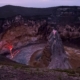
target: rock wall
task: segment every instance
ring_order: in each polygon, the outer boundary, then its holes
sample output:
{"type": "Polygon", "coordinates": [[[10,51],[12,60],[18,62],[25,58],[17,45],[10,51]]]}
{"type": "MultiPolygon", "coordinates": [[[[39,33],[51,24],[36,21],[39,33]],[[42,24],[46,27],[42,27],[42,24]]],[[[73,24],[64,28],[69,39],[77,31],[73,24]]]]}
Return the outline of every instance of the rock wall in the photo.
{"type": "MultiPolygon", "coordinates": [[[[5,19],[1,19],[0,22],[0,39],[2,39],[2,38],[7,31],[9,31],[9,28],[11,31],[11,28],[16,27],[14,28],[15,30],[18,26],[18,29],[20,27],[21,29],[21,26],[25,26],[23,28],[25,27],[26,28],[25,31],[27,28],[26,27],[31,28],[32,28],[33,32],[34,35],[36,31],[36,35],[43,35],[44,37],[42,38],[45,38],[46,40],[46,38],[50,33],[52,29],[52,27],[55,27],[59,33],[61,37],[63,42],[67,43],[68,41],[68,44],[73,44],[79,46],[80,44],[79,42],[80,38],[80,27],[78,23],[74,24],[76,21],[71,23],[70,21],[70,23],[66,23],[66,20],[63,25],[63,23],[60,23],[63,21],[65,20],[62,20],[59,24],[59,22],[56,21],[56,24],[54,20],[55,20],[54,15],[53,16],[46,16],[45,18],[41,17],[38,16],[38,18],[34,17],[27,18],[26,16],[26,18],[20,15],[17,15],[17,16],[5,19]],[[49,17],[50,17],[51,21],[49,21],[49,17]]],[[[56,16],[56,17],[57,20],[61,19],[60,18],[61,17],[56,16]],[[58,19],[57,19],[57,17],[58,17],[58,19]]],[[[66,17],[68,13],[67,13],[65,17],[66,17]]]]}

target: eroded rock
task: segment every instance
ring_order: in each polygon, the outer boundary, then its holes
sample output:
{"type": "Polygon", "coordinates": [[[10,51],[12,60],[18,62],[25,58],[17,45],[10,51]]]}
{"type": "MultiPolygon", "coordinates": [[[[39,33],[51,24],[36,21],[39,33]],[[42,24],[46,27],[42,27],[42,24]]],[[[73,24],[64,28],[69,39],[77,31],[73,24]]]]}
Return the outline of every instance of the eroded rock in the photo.
{"type": "Polygon", "coordinates": [[[50,35],[49,38],[49,45],[51,53],[51,62],[49,64],[48,68],[53,69],[70,69],[71,67],[70,63],[69,62],[65,51],[64,50],[63,46],[62,41],[57,31],[53,30],[50,35]]]}

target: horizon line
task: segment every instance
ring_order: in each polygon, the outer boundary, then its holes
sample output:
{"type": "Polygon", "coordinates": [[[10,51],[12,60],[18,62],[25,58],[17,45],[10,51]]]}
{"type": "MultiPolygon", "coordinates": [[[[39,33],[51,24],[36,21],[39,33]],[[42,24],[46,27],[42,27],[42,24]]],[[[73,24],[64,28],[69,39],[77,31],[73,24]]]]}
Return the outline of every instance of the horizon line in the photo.
{"type": "Polygon", "coordinates": [[[28,8],[46,8],[59,7],[80,7],[80,6],[74,5],[62,5],[56,6],[44,7],[35,7],[25,6],[15,5],[11,5],[10,4],[1,6],[0,7],[9,6],[21,7],[28,8]]]}

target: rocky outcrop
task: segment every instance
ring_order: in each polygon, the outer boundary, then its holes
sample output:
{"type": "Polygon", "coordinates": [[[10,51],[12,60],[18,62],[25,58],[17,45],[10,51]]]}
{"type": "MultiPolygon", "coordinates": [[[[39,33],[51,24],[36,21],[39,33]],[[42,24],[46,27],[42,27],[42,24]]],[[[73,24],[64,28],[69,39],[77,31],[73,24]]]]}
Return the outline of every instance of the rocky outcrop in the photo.
{"type": "Polygon", "coordinates": [[[55,30],[53,30],[49,37],[49,44],[51,55],[51,62],[50,62],[48,67],[51,69],[67,69],[71,68],[71,66],[68,60],[68,58],[65,51],[64,50],[62,42],[60,37],[57,31],[55,30]]]}
{"type": "Polygon", "coordinates": [[[3,30],[4,31],[0,33],[0,39],[1,41],[5,40],[3,41],[8,42],[12,44],[13,44],[14,48],[16,48],[27,45],[27,44],[41,41],[47,40],[47,35],[49,35],[51,29],[47,21],[45,20],[34,20],[36,21],[32,20],[27,20],[26,18],[26,20],[20,15],[16,16],[14,18],[5,20],[2,26],[1,27],[3,30]]]}
{"type": "Polygon", "coordinates": [[[68,56],[65,51],[63,46],[62,41],[57,31],[55,30],[53,30],[48,38],[48,42],[47,43],[45,47],[44,45],[44,48],[40,50],[39,50],[34,53],[33,54],[30,60],[30,65],[34,67],[48,67],[50,69],[71,69],[72,67],[69,61],[68,56]]]}

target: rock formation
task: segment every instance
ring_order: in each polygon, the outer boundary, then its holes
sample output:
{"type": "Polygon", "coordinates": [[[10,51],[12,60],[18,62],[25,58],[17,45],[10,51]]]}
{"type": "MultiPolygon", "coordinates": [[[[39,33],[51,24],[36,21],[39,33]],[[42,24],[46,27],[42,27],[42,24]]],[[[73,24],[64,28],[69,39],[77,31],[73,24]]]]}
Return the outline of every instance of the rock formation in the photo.
{"type": "Polygon", "coordinates": [[[51,69],[71,69],[72,67],[69,62],[68,57],[65,51],[63,46],[62,41],[57,31],[55,30],[53,30],[50,35],[49,35],[47,44],[43,47],[43,49],[36,51],[32,54],[30,61],[30,65],[34,67],[45,67],[51,69]]]}
{"type": "Polygon", "coordinates": [[[48,39],[49,43],[49,47],[51,54],[51,60],[49,64],[48,68],[53,69],[67,69],[71,68],[71,66],[69,62],[66,54],[63,47],[62,41],[57,31],[53,29],[53,30],[50,35],[48,39]]]}

